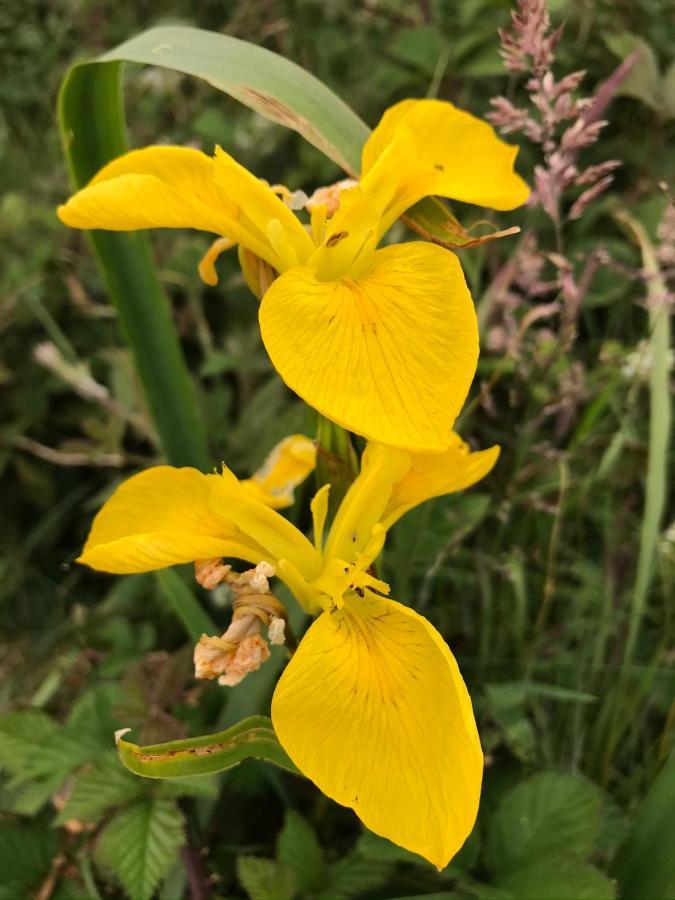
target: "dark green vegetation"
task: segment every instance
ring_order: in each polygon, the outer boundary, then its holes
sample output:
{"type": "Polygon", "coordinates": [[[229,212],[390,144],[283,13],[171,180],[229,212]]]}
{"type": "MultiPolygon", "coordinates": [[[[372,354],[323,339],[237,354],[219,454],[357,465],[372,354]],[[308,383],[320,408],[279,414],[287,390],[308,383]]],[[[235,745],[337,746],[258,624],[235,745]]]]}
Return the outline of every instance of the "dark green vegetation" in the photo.
{"type": "MultiPolygon", "coordinates": [[[[132,726],[131,741],[147,744],[227,729],[245,716],[266,712],[276,669],[273,660],[235,691],[194,683],[187,634],[204,626],[185,611],[180,580],[150,576],[110,579],[72,565],[94,512],[120,477],[162,458],[133,365],[84,238],[60,226],[52,210],[69,190],[53,112],[59,81],[77,54],[92,56],[163,18],[221,31],[267,46],[304,66],[335,89],[371,126],[390,102],[430,91],[484,115],[498,93],[524,104],[521,79],[503,74],[496,31],[509,20],[507,2],[330,4],[319,3],[87,4],[64,1],[1,6],[0,227],[3,251],[0,279],[1,496],[0,679],[0,897],[90,897],[131,896],[217,896],[283,897],[652,898],[672,897],[675,776],[672,756],[674,539],[671,512],[658,510],[666,488],[663,424],[668,358],[657,316],[640,305],[672,271],[675,255],[657,277],[650,248],[667,243],[658,235],[672,163],[674,77],[664,78],[675,37],[675,7],[667,1],[554,3],[553,18],[567,23],[555,69],[558,76],[584,68],[583,92],[590,95],[632,48],[629,33],[651,46],[605,114],[610,123],[583,162],[623,161],[610,192],[564,230],[565,254],[578,267],[599,248],[612,258],[598,267],[573,324],[556,310],[533,322],[530,308],[562,300],[556,287],[532,297],[525,276],[505,290],[495,278],[519,246],[520,236],[461,253],[485,326],[480,370],[459,430],[477,446],[501,443],[504,452],[495,472],[472,492],[427,504],[400,523],[384,556],[383,572],[394,594],[431,618],[453,647],[471,690],[488,761],[480,824],[460,855],[443,874],[361,830],[353,815],[329,802],[305,781],[270,766],[250,761],[218,777],[158,782],[139,779],[121,768],[112,744],[114,729],[132,726]]],[[[221,285],[208,290],[195,275],[206,235],[153,233],[161,280],[172,299],[175,325],[195,380],[214,462],[224,459],[242,476],[254,469],[274,442],[294,429],[312,434],[315,424],[274,375],[259,340],[255,308],[233,258],[220,261],[221,285]]],[[[340,177],[337,168],[295,134],[264,120],[202,83],[161,70],[130,71],[126,95],[132,142],[221,143],[261,176],[309,190],[340,177]]],[[[500,216],[497,224],[532,228],[545,252],[560,249],[547,217],[537,209],[500,216]]],[[[224,626],[229,612],[218,596],[198,595],[215,622],[224,626]]],[[[524,140],[518,169],[531,181],[538,150],[524,140]]],[[[545,257],[539,280],[553,280],[555,266],[545,257]]],[[[482,214],[457,208],[467,223],[482,214]]]]}

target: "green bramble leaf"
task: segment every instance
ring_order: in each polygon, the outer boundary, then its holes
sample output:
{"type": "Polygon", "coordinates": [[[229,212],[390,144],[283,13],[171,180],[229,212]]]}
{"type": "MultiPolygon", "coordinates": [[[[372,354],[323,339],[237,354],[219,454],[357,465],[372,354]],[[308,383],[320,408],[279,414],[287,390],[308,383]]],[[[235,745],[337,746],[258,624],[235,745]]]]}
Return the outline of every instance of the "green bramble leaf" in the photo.
{"type": "Polygon", "coordinates": [[[0,828],[0,900],[18,900],[35,896],[41,884],[49,872],[53,860],[57,853],[56,836],[54,831],[36,824],[5,824],[0,828]]]}
{"type": "Polygon", "coordinates": [[[486,861],[489,867],[503,876],[521,869],[536,859],[578,858],[584,860],[593,848],[600,826],[603,797],[601,790],[583,776],[542,772],[519,784],[505,795],[489,823],[486,848],[486,861]]]}
{"type": "Polygon", "coordinates": [[[326,868],[323,852],[315,832],[306,819],[294,810],[288,810],[283,827],[279,835],[277,845],[277,860],[294,874],[297,887],[301,895],[314,895],[324,883],[326,868]]]}
{"type": "Polygon", "coordinates": [[[26,710],[10,713],[0,718],[0,766],[13,773],[20,771],[27,756],[39,745],[50,739],[53,734],[57,731],[59,726],[50,716],[39,710],[26,710]]]}
{"type": "Polygon", "coordinates": [[[168,874],[184,841],[184,822],[183,817],[175,802],[157,797],[144,797],[118,812],[102,832],[95,852],[97,864],[112,871],[132,900],[149,900],[162,879],[168,874]]]}
{"type": "Polygon", "coordinates": [[[122,766],[118,758],[113,751],[90,768],[77,775],[73,790],[65,806],[56,818],[56,824],[61,825],[72,819],[89,822],[97,822],[109,807],[119,806],[133,799],[146,790],[145,786],[122,766]]]}
{"type": "Polygon", "coordinates": [[[297,892],[295,878],[293,872],[284,865],[273,860],[249,856],[240,856],[237,860],[237,876],[242,886],[251,900],[293,900],[297,892]]]}
{"type": "Polygon", "coordinates": [[[348,855],[330,866],[325,888],[316,895],[317,900],[344,900],[378,888],[385,884],[394,869],[394,863],[382,860],[366,859],[355,852],[348,855]]]}
{"type": "Polygon", "coordinates": [[[219,733],[141,747],[122,739],[118,740],[118,752],[122,761],[127,768],[139,775],[150,778],[168,778],[209,774],[227,770],[250,758],[262,759],[297,774],[297,770],[277,740],[270,718],[263,716],[252,716],[219,733]]]}
{"type": "Polygon", "coordinates": [[[508,876],[499,882],[498,887],[507,891],[510,895],[518,900],[614,900],[616,893],[615,886],[611,880],[593,865],[577,860],[556,861],[553,865],[548,859],[533,864],[508,876]]]}

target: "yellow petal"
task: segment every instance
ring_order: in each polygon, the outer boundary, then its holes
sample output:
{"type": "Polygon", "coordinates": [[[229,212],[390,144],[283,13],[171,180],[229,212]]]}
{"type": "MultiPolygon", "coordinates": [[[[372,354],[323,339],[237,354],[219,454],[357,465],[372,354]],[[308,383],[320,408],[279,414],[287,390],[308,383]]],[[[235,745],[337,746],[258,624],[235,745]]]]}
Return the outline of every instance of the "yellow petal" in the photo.
{"type": "Polygon", "coordinates": [[[284,439],[276,445],[268,455],[263,465],[250,479],[242,481],[242,485],[257,499],[273,509],[281,509],[291,506],[294,501],[294,490],[314,470],[316,458],[316,444],[304,435],[296,434],[284,439]]]}
{"type": "Polygon", "coordinates": [[[95,518],[83,552],[78,561],[99,570],[119,574],[150,571],[180,563],[223,556],[240,558],[257,564],[264,559],[271,561],[263,549],[240,532],[235,525],[214,516],[209,507],[210,486],[219,476],[202,474],[195,469],[161,466],[146,470],[122,483],[104,505],[95,518]]]}
{"type": "Polygon", "coordinates": [[[276,565],[278,560],[285,559],[291,562],[305,579],[312,580],[318,576],[321,566],[321,557],[310,541],[288,520],[255,497],[251,489],[240,482],[229,469],[223,467],[222,474],[209,481],[210,491],[208,501],[209,508],[215,517],[222,520],[224,525],[235,522],[239,530],[267,552],[266,560],[276,565]]]}
{"type": "Polygon", "coordinates": [[[230,230],[235,225],[236,207],[214,183],[214,160],[203,152],[189,148],[170,146],[152,146],[125,154],[104,166],[90,182],[58,209],[59,218],[67,225],[77,228],[123,231],[157,227],[178,228],[191,228],[235,236],[230,230]]]}
{"type": "Polygon", "coordinates": [[[457,434],[453,433],[448,447],[445,452],[438,454],[418,453],[410,455],[411,465],[405,476],[394,487],[382,518],[382,523],[387,530],[408,510],[431,498],[466,489],[486,476],[495,465],[501,449],[496,445],[483,451],[471,452],[467,444],[461,440],[457,434]]]}
{"type": "MultiPolygon", "coordinates": [[[[157,227],[192,228],[213,232],[243,245],[279,270],[296,263],[301,255],[307,258],[314,248],[311,240],[300,222],[291,211],[268,187],[218,147],[214,158],[194,149],[169,146],[152,146],[125,154],[103,167],[91,181],[58,209],[59,218],[70,227],[124,231],[157,227]],[[279,223],[274,240],[267,234],[270,221],[279,223]]],[[[215,273],[209,270],[206,274],[212,278],[215,273]]]]}
{"type": "Polygon", "coordinates": [[[256,177],[221,148],[217,146],[214,161],[214,182],[236,205],[240,230],[247,235],[256,235],[255,245],[231,232],[239,241],[265,259],[279,271],[306,261],[314,248],[312,240],[300,221],[289,208],[266,183],[256,177]],[[273,258],[268,252],[260,252],[260,248],[271,244],[274,252],[273,258]]]}
{"type": "Polygon", "coordinates": [[[327,539],[324,554],[326,558],[334,557],[353,563],[369,542],[375,525],[380,522],[389,499],[393,485],[401,479],[410,467],[410,453],[380,444],[369,443],[362,455],[360,473],[350,486],[338,509],[327,539]]]}
{"type": "Polygon", "coordinates": [[[477,813],[482,773],[482,755],[470,699],[456,663],[440,635],[425,619],[401,604],[367,593],[363,600],[352,594],[341,610],[322,613],[306,634],[278,684],[272,701],[272,718],[278,738],[296,765],[330,798],[353,809],[368,828],[443,868],[461,846],[473,828],[477,813]]]}
{"type": "Polygon", "coordinates": [[[519,148],[501,140],[487,123],[445,101],[427,100],[405,100],[388,109],[364,146],[362,157],[362,190],[377,199],[384,198],[387,204],[381,234],[407,209],[425,196],[436,195],[501,210],[510,210],[524,203],[530,193],[527,185],[512,169],[519,148]],[[393,181],[397,186],[390,200],[383,193],[383,185],[393,181]]]}
{"type": "Polygon", "coordinates": [[[452,253],[432,244],[416,242],[377,250],[371,271],[357,280],[319,281],[311,267],[299,267],[282,274],[265,294],[260,311],[262,337],[275,368],[289,387],[325,416],[348,429],[376,441],[407,449],[441,451],[446,447],[452,425],[463,404],[475,372],[478,355],[478,333],[475,313],[459,262],[452,253]]]}

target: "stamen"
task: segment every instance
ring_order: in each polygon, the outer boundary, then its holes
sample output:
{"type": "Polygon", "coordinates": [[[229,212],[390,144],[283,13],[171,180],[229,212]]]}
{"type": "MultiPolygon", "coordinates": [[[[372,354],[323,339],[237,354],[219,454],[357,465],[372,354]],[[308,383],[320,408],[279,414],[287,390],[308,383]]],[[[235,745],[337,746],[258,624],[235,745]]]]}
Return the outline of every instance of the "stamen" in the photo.
{"type": "Polygon", "coordinates": [[[226,237],[220,237],[213,242],[198,264],[198,273],[202,280],[209,286],[214,286],[218,284],[218,276],[215,267],[215,262],[222,253],[235,246],[235,242],[226,237]]]}
{"type": "Polygon", "coordinates": [[[355,179],[345,179],[330,185],[316,189],[312,195],[306,203],[306,208],[311,212],[318,206],[325,206],[329,218],[333,216],[337,211],[340,205],[340,196],[343,191],[356,187],[358,183],[355,179]]]}
{"type": "Polygon", "coordinates": [[[207,679],[217,679],[221,685],[233,686],[241,682],[248,673],[257,670],[270,656],[269,646],[261,633],[263,626],[267,628],[269,642],[273,644],[283,644],[285,639],[286,609],[269,590],[268,579],[275,574],[275,567],[264,561],[245,573],[232,573],[230,567],[221,564],[219,573],[216,559],[203,561],[199,574],[211,572],[220,576],[218,583],[225,581],[231,586],[236,595],[233,605],[233,614],[230,626],[220,637],[202,635],[194,650],[195,677],[207,679]]]}
{"type": "Polygon", "coordinates": [[[220,558],[200,560],[195,561],[195,577],[197,582],[206,589],[212,590],[224,581],[225,581],[231,570],[231,566],[224,564],[220,558]]]}
{"type": "Polygon", "coordinates": [[[298,211],[305,208],[309,198],[305,192],[301,190],[291,191],[287,186],[280,184],[270,185],[270,190],[279,196],[285,204],[293,211],[298,211]]]}

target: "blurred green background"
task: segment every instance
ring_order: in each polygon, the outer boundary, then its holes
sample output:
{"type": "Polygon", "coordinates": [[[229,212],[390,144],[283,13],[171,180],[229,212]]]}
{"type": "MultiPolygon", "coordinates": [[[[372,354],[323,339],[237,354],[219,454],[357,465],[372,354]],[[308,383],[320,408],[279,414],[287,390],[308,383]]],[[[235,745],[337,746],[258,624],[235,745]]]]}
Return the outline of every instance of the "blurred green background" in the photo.
{"type": "MultiPolygon", "coordinates": [[[[556,300],[556,291],[501,303],[485,321],[480,369],[459,430],[475,446],[502,445],[502,458],[492,475],[472,491],[428,503],[398,525],[384,554],[383,575],[395,594],[436,624],[456,654],[472,695],[488,763],[479,824],[463,851],[442,874],[362,830],[356,818],[302,781],[256,762],[196,783],[155,785],[121,771],[111,746],[113,729],[132,725],[135,740],[145,743],[222,729],[247,714],[268,710],[278,658],[233,692],[194,682],[190,646],[167,593],[153,576],[105,577],[73,565],[94,513],[119,479],[162,458],[134,370],[84,236],[60,225],[53,210],[69,191],[54,112],[59,82],[73,60],[96,55],[156,22],[192,24],[255,42],[296,61],[330,86],[372,127],[386,107],[400,98],[436,95],[484,116],[494,95],[522,96],[522,82],[504,72],[497,31],[510,21],[508,0],[328,3],[321,0],[226,2],[45,2],[0,3],[0,397],[1,547],[0,574],[0,897],[189,897],[314,898],[638,898],[675,896],[675,765],[670,757],[673,742],[675,522],[670,508],[657,526],[643,605],[635,588],[644,521],[653,356],[641,252],[614,215],[627,210],[656,244],[673,173],[675,75],[665,78],[675,43],[673,0],[552,2],[551,17],[566,26],[555,63],[558,76],[584,68],[583,92],[591,94],[635,45],[643,50],[634,72],[605,114],[610,123],[584,157],[586,165],[616,158],[623,163],[608,194],[566,230],[567,256],[577,264],[599,248],[607,253],[583,300],[575,341],[565,340],[556,317],[523,322],[531,305],[556,300]],[[519,342],[505,351],[502,337],[515,321],[519,342]]],[[[256,307],[233,258],[222,258],[220,286],[205,288],[195,273],[209,236],[185,232],[156,232],[152,241],[209,430],[215,463],[223,459],[242,477],[255,469],[275,442],[293,430],[313,434],[313,419],[275,375],[260,342],[256,307]]],[[[337,168],[295,134],[270,123],[204,84],[164,70],[129,67],[125,96],[133,146],[162,142],[225,148],[261,177],[309,191],[342,177],[337,168]]],[[[460,253],[478,304],[521,239],[514,237],[460,253]]],[[[556,242],[545,216],[519,211],[493,219],[503,227],[528,221],[543,249],[543,280],[556,242]]],[[[229,620],[225,596],[202,592],[201,599],[219,625],[229,620]]],[[[531,182],[538,151],[523,140],[518,170],[531,182]]],[[[311,483],[290,515],[302,525],[311,483]]]]}

